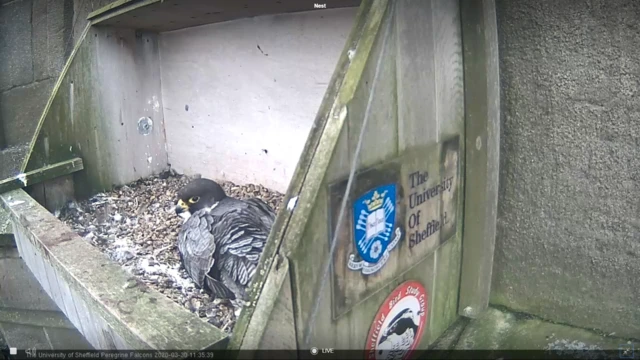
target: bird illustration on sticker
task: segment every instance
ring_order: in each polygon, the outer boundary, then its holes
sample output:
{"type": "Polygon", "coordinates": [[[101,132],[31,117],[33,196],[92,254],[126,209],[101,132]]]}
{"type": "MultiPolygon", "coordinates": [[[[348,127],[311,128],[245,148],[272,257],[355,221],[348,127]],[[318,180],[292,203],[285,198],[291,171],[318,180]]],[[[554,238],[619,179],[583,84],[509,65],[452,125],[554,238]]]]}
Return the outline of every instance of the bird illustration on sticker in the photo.
{"type": "Polygon", "coordinates": [[[365,345],[365,358],[369,360],[389,360],[393,359],[402,360],[410,358],[412,353],[418,346],[423,336],[427,321],[428,301],[426,290],[419,281],[409,280],[397,287],[382,304],[372,323],[365,345]]]}

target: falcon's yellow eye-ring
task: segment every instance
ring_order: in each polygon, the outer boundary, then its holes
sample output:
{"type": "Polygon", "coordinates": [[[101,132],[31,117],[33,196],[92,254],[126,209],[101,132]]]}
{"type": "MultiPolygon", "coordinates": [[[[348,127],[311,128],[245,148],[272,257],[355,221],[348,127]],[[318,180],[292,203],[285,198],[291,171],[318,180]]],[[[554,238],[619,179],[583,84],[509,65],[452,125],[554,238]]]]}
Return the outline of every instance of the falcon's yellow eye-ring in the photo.
{"type": "Polygon", "coordinates": [[[190,203],[197,203],[200,199],[200,197],[196,196],[192,197],[189,200],[190,203]]]}

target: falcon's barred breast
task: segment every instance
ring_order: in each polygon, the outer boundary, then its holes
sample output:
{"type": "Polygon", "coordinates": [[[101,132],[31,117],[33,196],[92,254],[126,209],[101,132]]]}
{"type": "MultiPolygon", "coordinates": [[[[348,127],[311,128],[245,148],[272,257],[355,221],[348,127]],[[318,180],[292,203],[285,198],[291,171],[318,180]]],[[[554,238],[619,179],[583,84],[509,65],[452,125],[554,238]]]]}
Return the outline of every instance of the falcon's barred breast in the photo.
{"type": "Polygon", "coordinates": [[[247,300],[246,288],[254,276],[263,250],[275,218],[275,212],[262,200],[255,198],[243,200],[228,197],[217,183],[207,179],[197,179],[188,184],[178,194],[180,199],[176,208],[177,214],[189,216],[178,233],[178,248],[184,267],[197,286],[210,291],[213,297],[234,300],[247,300]]]}

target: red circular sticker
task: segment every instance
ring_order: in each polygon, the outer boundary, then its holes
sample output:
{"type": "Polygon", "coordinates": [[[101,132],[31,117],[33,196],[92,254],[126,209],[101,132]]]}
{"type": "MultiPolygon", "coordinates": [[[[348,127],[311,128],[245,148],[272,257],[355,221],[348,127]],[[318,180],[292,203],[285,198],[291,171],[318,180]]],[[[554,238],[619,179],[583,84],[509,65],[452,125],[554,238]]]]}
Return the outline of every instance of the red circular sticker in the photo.
{"type": "Polygon", "coordinates": [[[428,297],[424,286],[416,281],[407,281],[396,288],[386,299],[379,310],[372,324],[367,338],[365,355],[367,359],[406,359],[419,343],[426,325],[426,316],[428,308],[428,297]]]}

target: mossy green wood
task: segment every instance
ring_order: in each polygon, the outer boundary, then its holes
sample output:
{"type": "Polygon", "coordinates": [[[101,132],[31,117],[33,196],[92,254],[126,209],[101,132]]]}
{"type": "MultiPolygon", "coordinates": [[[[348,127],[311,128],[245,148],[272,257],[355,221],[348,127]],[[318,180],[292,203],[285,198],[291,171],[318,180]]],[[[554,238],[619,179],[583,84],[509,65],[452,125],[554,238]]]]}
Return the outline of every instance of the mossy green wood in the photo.
{"type": "MultiPolygon", "coordinates": [[[[388,1],[363,2],[354,32],[357,48],[349,48],[352,58],[335,93],[324,99],[318,122],[323,131],[315,129],[308,141],[306,150],[314,149],[313,155],[304,154],[285,201],[296,197],[297,205],[293,212],[280,215],[278,220],[282,222],[272,236],[282,237],[282,244],[277,252],[288,259],[292,288],[295,334],[298,348],[304,347],[303,338],[309,324],[313,300],[321,296],[321,305],[312,334],[311,345],[321,347],[362,349],[372,321],[382,302],[395,286],[408,279],[420,280],[430,296],[428,322],[420,347],[425,347],[439,336],[457,317],[457,300],[459,289],[464,171],[464,103],[459,10],[457,1],[414,1],[398,2],[393,15],[388,1]],[[372,85],[377,61],[383,55],[368,126],[365,135],[358,170],[407,154],[415,162],[444,171],[439,144],[455,136],[459,136],[457,196],[453,206],[457,208],[456,229],[453,236],[432,252],[416,260],[409,269],[393,274],[358,303],[335,319],[332,310],[332,286],[327,286],[322,293],[318,293],[324,262],[328,252],[330,235],[328,186],[348,174],[372,85]],[[387,49],[382,49],[382,30],[388,21],[394,21],[387,49]],[[425,147],[431,149],[432,156],[419,156],[419,150],[425,147]]],[[[258,303],[277,296],[281,289],[263,289],[258,303]]],[[[269,277],[268,266],[260,276],[269,277]]],[[[362,286],[361,281],[347,285],[362,286]]],[[[256,344],[246,338],[246,344],[256,344]]]]}
{"type": "Polygon", "coordinates": [[[500,87],[497,26],[495,0],[461,0],[461,8],[464,55],[466,126],[467,136],[466,140],[467,156],[466,177],[470,179],[465,196],[465,227],[459,312],[468,317],[477,317],[488,307],[490,295],[496,230],[499,176],[500,128],[500,87]]]}
{"type": "MultiPolygon", "coordinates": [[[[239,19],[271,14],[271,15],[295,12],[305,12],[315,10],[314,2],[309,0],[280,0],[276,1],[254,0],[245,0],[241,1],[233,0],[185,0],[175,1],[153,0],[119,0],[91,13],[88,17],[94,24],[159,32],[166,32],[209,24],[231,21],[239,19]]],[[[324,0],[322,3],[326,9],[333,9],[358,6],[361,0],[324,0]]]]}
{"type": "Polygon", "coordinates": [[[26,186],[40,183],[47,180],[53,179],[80,171],[84,168],[82,159],[78,158],[74,158],[69,160],[42,167],[11,178],[0,181],[0,193],[2,193],[21,188],[26,186]]]}
{"type": "MultiPolygon", "coordinates": [[[[290,292],[291,283],[289,275],[282,286],[290,289],[270,288],[264,286],[269,277],[275,276],[274,260],[277,252],[284,256],[284,252],[280,250],[286,236],[291,236],[289,229],[299,232],[303,217],[293,215],[308,212],[311,208],[311,203],[302,203],[300,199],[303,184],[315,180],[309,173],[310,167],[322,142],[332,137],[324,134],[335,133],[336,121],[341,119],[335,112],[337,99],[343,91],[352,91],[353,85],[345,82],[347,72],[351,69],[349,55],[351,49],[361,48],[362,36],[373,2],[372,0],[364,0],[361,5],[357,14],[353,29],[347,41],[322,102],[284,199],[285,205],[294,200],[296,205],[295,212],[280,210],[261,259],[258,272],[252,283],[251,290],[251,303],[245,307],[236,325],[229,345],[230,349],[255,349],[254,345],[262,339],[264,332],[280,314],[274,314],[269,320],[251,316],[257,306],[273,307],[275,302],[279,300],[280,292],[290,292]]],[[[293,329],[295,325],[291,322],[289,326],[293,329]]]]}
{"type": "Polygon", "coordinates": [[[84,160],[85,170],[75,175],[75,195],[81,199],[110,188],[165,170],[168,166],[165,144],[163,117],[146,105],[149,98],[161,98],[157,34],[152,33],[136,34],[135,30],[94,27],[89,23],[63,70],[42,115],[32,141],[30,154],[23,165],[23,171],[30,171],[74,157],[80,157],[84,160]],[[138,133],[137,120],[144,115],[150,117],[155,122],[149,135],[138,133]]]}
{"type": "Polygon", "coordinates": [[[162,0],[146,0],[142,1],[136,0],[117,0],[92,12],[88,14],[87,19],[89,20],[100,21],[106,20],[108,18],[116,16],[124,12],[126,12],[161,1],[162,0]]]}
{"type": "MultiPolygon", "coordinates": [[[[69,69],[80,49],[85,47],[81,45],[91,26],[89,22],[81,34],[77,45],[74,48],[61,72],[49,98],[46,104],[42,114],[39,120],[29,145],[29,150],[27,155],[23,161],[21,168],[22,173],[23,172],[28,169],[34,169],[43,164],[47,163],[46,157],[46,153],[43,149],[42,153],[38,154],[37,151],[34,155],[34,148],[39,137],[39,135],[56,97],[69,69]],[[35,155],[36,159],[32,160],[35,155]]],[[[43,148],[45,144],[42,144],[43,148]]]]}

